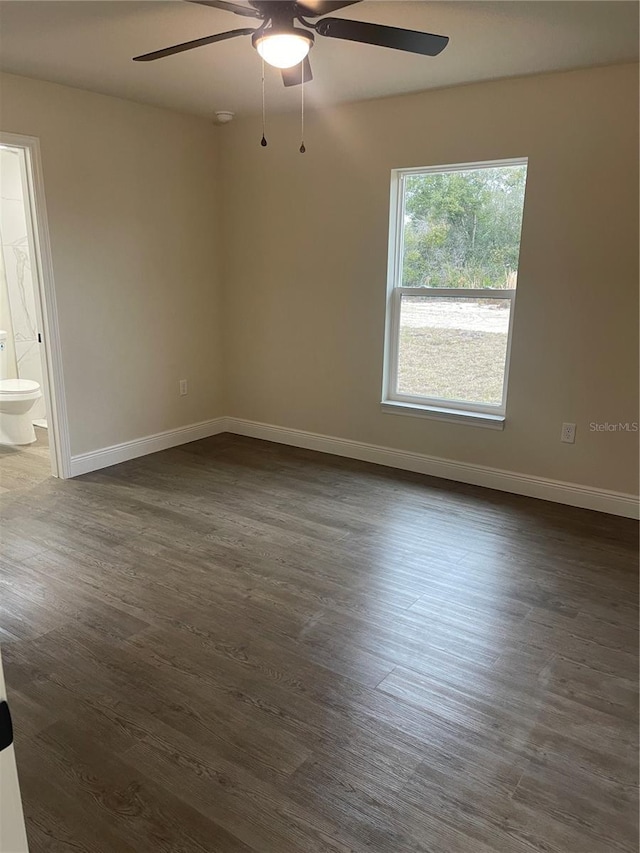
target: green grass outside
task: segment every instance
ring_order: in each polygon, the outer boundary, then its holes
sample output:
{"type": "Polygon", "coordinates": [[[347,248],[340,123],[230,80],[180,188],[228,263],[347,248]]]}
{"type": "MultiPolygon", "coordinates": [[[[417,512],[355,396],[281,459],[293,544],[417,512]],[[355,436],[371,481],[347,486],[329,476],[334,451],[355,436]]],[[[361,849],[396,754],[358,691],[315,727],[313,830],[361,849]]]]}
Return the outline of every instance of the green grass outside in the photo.
{"type": "Polygon", "coordinates": [[[423,327],[406,327],[400,331],[398,393],[496,405],[501,404],[504,366],[506,354],[507,336],[499,333],[423,327]]]}

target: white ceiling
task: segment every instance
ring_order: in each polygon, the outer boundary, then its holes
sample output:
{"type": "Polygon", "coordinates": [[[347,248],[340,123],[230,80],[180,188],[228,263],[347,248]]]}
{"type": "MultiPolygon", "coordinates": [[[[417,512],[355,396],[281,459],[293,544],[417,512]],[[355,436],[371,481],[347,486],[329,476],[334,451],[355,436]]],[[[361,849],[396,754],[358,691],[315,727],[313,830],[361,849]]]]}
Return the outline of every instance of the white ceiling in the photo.
{"type": "MultiPolygon", "coordinates": [[[[365,0],[334,15],[450,35],[450,44],[437,59],[317,36],[311,56],[315,80],[306,89],[307,102],[319,105],[377,97],[481,80],[633,60],[638,58],[638,4],[629,0],[562,0],[504,0],[500,2],[365,0]]],[[[150,63],[132,63],[131,56],[237,27],[253,26],[252,20],[214,9],[170,0],[75,0],[71,2],[3,0],[0,4],[0,67],[6,71],[189,112],[210,115],[218,109],[246,113],[260,110],[260,62],[248,36],[190,51],[150,63]]],[[[267,100],[271,110],[290,110],[299,104],[299,88],[284,89],[277,70],[268,68],[267,100]]]]}

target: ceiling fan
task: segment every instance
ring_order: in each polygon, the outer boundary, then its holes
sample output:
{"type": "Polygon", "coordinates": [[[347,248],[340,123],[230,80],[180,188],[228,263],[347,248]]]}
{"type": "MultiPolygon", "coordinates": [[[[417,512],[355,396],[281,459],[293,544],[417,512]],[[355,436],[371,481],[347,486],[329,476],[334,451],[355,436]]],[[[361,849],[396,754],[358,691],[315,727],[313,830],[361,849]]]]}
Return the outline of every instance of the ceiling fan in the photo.
{"type": "Polygon", "coordinates": [[[285,0],[249,0],[249,5],[242,5],[224,0],[186,0],[197,4],[225,10],[244,17],[262,20],[261,24],[255,28],[249,27],[236,29],[179,44],[135,57],[134,61],[151,61],[209,44],[251,34],[252,45],[267,63],[281,69],[284,85],[291,86],[310,81],[312,77],[308,54],[314,42],[314,33],[321,36],[375,45],[427,56],[437,56],[449,42],[449,37],[371,23],[323,16],[362,0],[299,0],[292,2],[285,0]],[[305,18],[322,18],[314,23],[305,18]]]}

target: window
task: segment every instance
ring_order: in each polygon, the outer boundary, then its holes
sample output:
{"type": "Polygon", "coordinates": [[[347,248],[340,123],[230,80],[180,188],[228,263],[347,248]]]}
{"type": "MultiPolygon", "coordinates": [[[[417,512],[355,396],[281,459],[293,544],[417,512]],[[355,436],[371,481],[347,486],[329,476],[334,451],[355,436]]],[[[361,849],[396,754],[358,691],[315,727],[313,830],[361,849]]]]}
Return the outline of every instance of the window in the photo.
{"type": "Polygon", "coordinates": [[[383,410],[406,414],[418,414],[502,428],[505,414],[510,346],[527,167],[526,159],[419,169],[402,169],[393,171],[387,321],[383,410]]]}

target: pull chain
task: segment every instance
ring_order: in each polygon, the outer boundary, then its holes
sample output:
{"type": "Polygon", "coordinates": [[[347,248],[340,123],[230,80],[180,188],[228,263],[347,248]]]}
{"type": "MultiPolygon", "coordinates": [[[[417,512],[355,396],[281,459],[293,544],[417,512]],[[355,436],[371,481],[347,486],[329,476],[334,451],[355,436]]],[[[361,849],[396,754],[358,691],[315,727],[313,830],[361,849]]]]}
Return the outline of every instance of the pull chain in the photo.
{"type": "Polygon", "coordinates": [[[265,92],[265,62],[262,58],[262,76],[261,80],[262,84],[262,137],[260,145],[265,148],[268,144],[265,136],[266,124],[265,92]]]}
{"type": "Polygon", "coordinates": [[[306,150],[304,143],[304,90],[305,80],[304,75],[305,65],[304,60],[301,64],[301,144],[299,149],[300,153],[304,154],[306,150]]]}

